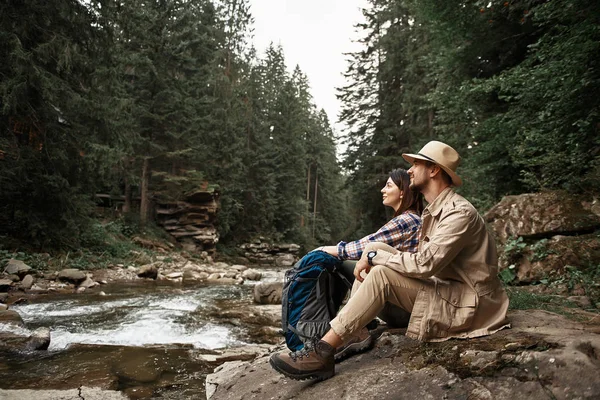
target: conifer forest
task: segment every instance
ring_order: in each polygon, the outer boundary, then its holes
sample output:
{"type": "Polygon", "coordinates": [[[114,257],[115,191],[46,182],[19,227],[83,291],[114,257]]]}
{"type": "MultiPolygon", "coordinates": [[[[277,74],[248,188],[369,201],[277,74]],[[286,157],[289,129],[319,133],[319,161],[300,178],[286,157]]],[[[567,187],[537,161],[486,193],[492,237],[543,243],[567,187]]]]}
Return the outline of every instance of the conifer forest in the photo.
{"type": "Polygon", "coordinates": [[[464,157],[458,172],[466,184],[458,190],[483,212],[505,195],[561,188],[575,195],[600,193],[600,3],[596,0],[511,0],[507,1],[371,0],[356,28],[361,49],[347,55],[346,84],[337,90],[343,109],[338,117],[346,129],[339,132],[312,98],[310,83],[300,66],[287,66],[284,48],[275,45],[259,50],[252,45],[252,11],[248,0],[2,0],[0,8],[0,242],[13,238],[42,251],[96,246],[102,223],[95,212],[99,192],[125,198],[123,214],[140,225],[152,224],[148,204],[158,197],[177,199],[201,186],[219,192],[218,233],[223,247],[261,236],[298,243],[307,247],[355,239],[374,230],[391,215],[382,207],[380,189],[390,170],[407,166],[400,154],[415,151],[432,139],[451,144],[464,157]],[[129,198],[139,198],[139,207],[130,207],[129,198]]]}

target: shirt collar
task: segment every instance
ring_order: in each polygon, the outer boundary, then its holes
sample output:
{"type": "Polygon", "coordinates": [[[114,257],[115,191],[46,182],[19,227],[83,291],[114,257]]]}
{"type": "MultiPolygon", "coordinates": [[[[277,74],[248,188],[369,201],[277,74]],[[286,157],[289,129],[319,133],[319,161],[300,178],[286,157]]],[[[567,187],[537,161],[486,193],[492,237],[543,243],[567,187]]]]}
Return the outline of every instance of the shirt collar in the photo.
{"type": "Polygon", "coordinates": [[[432,216],[437,217],[441,212],[447,200],[453,191],[452,191],[451,187],[447,187],[437,196],[433,202],[429,204],[426,208],[432,216]]]}

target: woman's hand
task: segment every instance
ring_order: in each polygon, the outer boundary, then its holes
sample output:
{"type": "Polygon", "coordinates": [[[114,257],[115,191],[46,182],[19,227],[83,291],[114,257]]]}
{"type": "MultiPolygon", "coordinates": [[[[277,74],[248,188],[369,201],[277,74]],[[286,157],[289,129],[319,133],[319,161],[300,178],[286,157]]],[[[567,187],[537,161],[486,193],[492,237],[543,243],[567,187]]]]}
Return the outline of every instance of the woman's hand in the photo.
{"type": "Polygon", "coordinates": [[[369,265],[367,260],[363,256],[356,264],[354,270],[354,275],[356,279],[360,282],[363,282],[364,278],[360,274],[364,271],[365,275],[366,275],[370,272],[371,266],[369,265]]]}
{"type": "Polygon", "coordinates": [[[312,250],[314,251],[318,250],[323,251],[335,257],[339,256],[338,255],[338,253],[337,246],[322,246],[312,250]]]}

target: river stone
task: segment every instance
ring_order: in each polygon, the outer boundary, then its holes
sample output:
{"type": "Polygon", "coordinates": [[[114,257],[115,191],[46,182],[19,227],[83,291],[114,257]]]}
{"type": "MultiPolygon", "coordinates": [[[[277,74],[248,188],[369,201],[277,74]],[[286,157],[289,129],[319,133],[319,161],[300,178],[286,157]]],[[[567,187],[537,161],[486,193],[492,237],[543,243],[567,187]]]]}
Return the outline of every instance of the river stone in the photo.
{"type": "Polygon", "coordinates": [[[153,359],[142,359],[135,357],[129,357],[122,359],[114,366],[116,375],[118,376],[120,381],[146,383],[155,382],[160,376],[161,371],[155,367],[153,359]]]}
{"type": "Polygon", "coordinates": [[[33,286],[34,280],[34,279],[32,275],[26,275],[21,282],[20,287],[27,290],[29,289],[33,286]]]}
{"type": "Polygon", "coordinates": [[[10,259],[4,271],[7,274],[12,274],[17,275],[21,278],[26,275],[28,274],[31,269],[31,268],[22,261],[14,259],[10,259]]]}
{"type": "Polygon", "coordinates": [[[87,276],[83,271],[75,269],[64,269],[59,272],[58,277],[59,280],[64,281],[71,282],[77,284],[83,281],[87,278],[87,276]]]}
{"type": "Polygon", "coordinates": [[[49,328],[45,327],[40,327],[33,332],[29,339],[28,346],[30,350],[47,350],[49,346],[51,338],[51,333],[49,328]]]}
{"type": "Polygon", "coordinates": [[[0,311],[0,323],[10,324],[22,327],[26,326],[25,325],[22,318],[21,317],[16,311],[12,310],[6,310],[4,311],[0,311]]]}
{"type": "Polygon", "coordinates": [[[261,282],[254,287],[254,302],[261,304],[281,304],[282,296],[283,283],[279,282],[261,282]]]}
{"type": "Polygon", "coordinates": [[[0,279],[0,292],[8,292],[12,286],[13,282],[12,280],[6,279],[0,279]]]}
{"type": "Polygon", "coordinates": [[[245,279],[253,281],[257,281],[261,279],[262,278],[262,274],[258,271],[253,269],[247,269],[242,272],[242,277],[245,279]]]}
{"type": "Polygon", "coordinates": [[[294,255],[290,254],[278,254],[276,258],[275,259],[275,264],[280,267],[289,267],[293,265],[295,261],[295,259],[294,255]]]}
{"type": "Polygon", "coordinates": [[[4,311],[8,309],[8,306],[6,304],[0,303],[0,311],[4,311]]]}
{"type": "Polygon", "coordinates": [[[215,269],[225,270],[229,268],[229,264],[228,264],[224,262],[217,262],[213,265],[215,269]]]}
{"type": "Polygon", "coordinates": [[[232,269],[241,272],[248,270],[248,267],[244,265],[239,264],[235,264],[230,267],[232,269]]]}
{"type": "Polygon", "coordinates": [[[209,276],[209,274],[203,271],[199,272],[194,270],[185,270],[183,273],[183,282],[198,282],[206,280],[209,276]]]}
{"type": "Polygon", "coordinates": [[[7,298],[8,298],[8,293],[0,293],[0,303],[5,303],[7,298]]]}
{"type": "Polygon", "coordinates": [[[92,288],[99,284],[95,282],[91,277],[87,276],[86,278],[79,286],[87,289],[88,288],[92,288]]]}
{"type": "Polygon", "coordinates": [[[239,274],[236,272],[226,272],[222,277],[224,278],[235,279],[239,277],[239,274]]]}
{"type": "Polygon", "coordinates": [[[219,273],[211,273],[207,278],[208,281],[216,281],[220,279],[221,278],[221,274],[219,273]]]}
{"type": "Polygon", "coordinates": [[[156,280],[158,276],[158,272],[159,270],[155,263],[151,264],[147,264],[140,267],[137,273],[137,276],[141,278],[147,278],[156,280]]]}

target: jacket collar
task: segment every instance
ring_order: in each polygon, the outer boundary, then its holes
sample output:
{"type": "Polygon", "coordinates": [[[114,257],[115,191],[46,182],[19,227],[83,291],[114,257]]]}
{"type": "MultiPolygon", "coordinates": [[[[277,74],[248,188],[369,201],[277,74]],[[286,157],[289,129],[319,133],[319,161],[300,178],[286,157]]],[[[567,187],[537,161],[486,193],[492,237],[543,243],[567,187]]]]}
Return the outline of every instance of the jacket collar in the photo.
{"type": "Polygon", "coordinates": [[[442,191],[436,198],[433,202],[429,204],[426,208],[432,216],[437,217],[441,212],[443,208],[447,201],[451,196],[454,193],[450,186],[442,191]]]}

